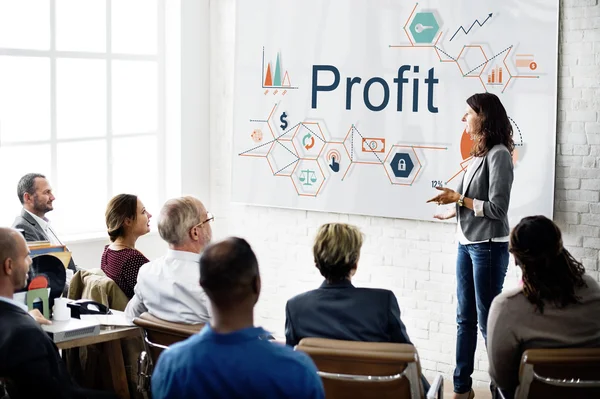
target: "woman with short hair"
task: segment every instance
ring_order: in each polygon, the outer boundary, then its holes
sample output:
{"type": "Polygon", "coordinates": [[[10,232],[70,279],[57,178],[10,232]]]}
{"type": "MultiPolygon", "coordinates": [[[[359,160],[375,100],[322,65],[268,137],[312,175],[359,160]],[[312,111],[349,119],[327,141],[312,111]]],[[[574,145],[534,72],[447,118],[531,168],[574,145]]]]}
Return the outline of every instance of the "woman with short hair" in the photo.
{"type": "Polygon", "coordinates": [[[141,201],[137,196],[129,194],[119,194],[109,201],[105,214],[107,229],[112,244],[105,246],[101,259],[101,268],[106,275],[114,281],[130,300],[133,296],[139,270],[149,260],[139,251],[135,247],[138,238],[150,231],[149,221],[152,216],[146,209],[141,201]]]}
{"type": "Polygon", "coordinates": [[[522,219],[510,234],[510,250],[522,272],[522,286],[503,292],[495,298],[490,309],[488,324],[488,342],[489,372],[496,385],[504,391],[506,397],[512,397],[519,383],[519,370],[521,357],[525,350],[537,348],[600,347],[600,287],[592,277],[586,274],[584,266],[572,256],[563,244],[560,230],[555,223],[544,216],[533,216],[522,219]]]}
{"type": "Polygon", "coordinates": [[[354,341],[410,343],[405,327],[400,318],[400,311],[396,297],[390,290],[354,287],[351,280],[357,270],[364,236],[356,226],[340,223],[329,223],[320,227],[314,240],[313,253],[315,265],[325,279],[319,288],[296,296],[287,302],[285,330],[287,344],[294,346],[304,337],[316,337],[354,341]]]}
{"type": "MultiPolygon", "coordinates": [[[[365,237],[356,226],[340,223],[328,223],[319,228],[314,242],[313,251],[315,265],[325,279],[319,288],[296,296],[287,302],[285,328],[286,344],[296,346],[302,338],[311,337],[353,341],[403,343],[411,344],[405,326],[401,320],[398,302],[393,292],[387,289],[365,288],[354,287],[351,280],[357,271],[361,248],[365,237]]],[[[424,392],[428,391],[429,385],[426,379],[422,376],[424,392]]]]}

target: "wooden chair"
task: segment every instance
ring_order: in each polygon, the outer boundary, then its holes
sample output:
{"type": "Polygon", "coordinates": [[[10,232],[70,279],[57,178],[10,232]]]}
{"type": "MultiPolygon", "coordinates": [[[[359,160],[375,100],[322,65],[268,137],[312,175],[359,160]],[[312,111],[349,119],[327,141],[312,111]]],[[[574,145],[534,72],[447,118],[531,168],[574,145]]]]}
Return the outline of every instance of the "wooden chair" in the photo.
{"type": "Polygon", "coordinates": [[[600,398],[600,348],[575,348],[573,349],[532,349],[525,351],[522,357],[519,376],[520,384],[514,398],[600,398]]]}
{"type": "Polygon", "coordinates": [[[138,390],[142,392],[147,392],[149,387],[149,383],[153,369],[161,353],[171,345],[184,340],[197,333],[204,327],[204,324],[197,324],[193,325],[169,322],[158,318],[146,312],[133,320],[134,324],[142,328],[142,338],[144,342],[144,350],[140,353],[138,365],[138,390]]]}
{"type": "MultiPolygon", "coordinates": [[[[403,398],[420,399],[425,397],[421,380],[421,372],[418,354],[413,345],[389,343],[373,343],[335,340],[318,338],[303,338],[295,348],[308,354],[316,364],[323,382],[327,398],[369,398],[386,399],[390,398],[399,399],[403,398]]],[[[428,393],[426,398],[443,398],[443,378],[438,375],[428,393]]]]}
{"type": "Polygon", "coordinates": [[[600,348],[577,348],[573,349],[533,349],[525,351],[522,357],[520,371],[520,384],[517,398],[542,398],[557,397],[600,398],[600,348]]]}

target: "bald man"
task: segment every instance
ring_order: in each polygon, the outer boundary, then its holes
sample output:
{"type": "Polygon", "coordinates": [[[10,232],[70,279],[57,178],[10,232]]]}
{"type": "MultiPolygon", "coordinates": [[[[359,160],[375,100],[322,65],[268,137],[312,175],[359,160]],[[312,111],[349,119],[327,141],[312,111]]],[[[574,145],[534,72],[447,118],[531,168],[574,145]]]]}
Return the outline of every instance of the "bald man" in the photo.
{"type": "Polygon", "coordinates": [[[55,344],[28,313],[25,305],[13,300],[14,292],[25,287],[29,268],[32,261],[24,238],[16,229],[0,228],[0,327],[0,378],[7,380],[7,391],[11,399],[24,398],[43,398],[47,399],[93,397],[74,385],[69,376],[55,344]]]}
{"type": "Polygon", "coordinates": [[[301,399],[324,399],[324,393],[322,383],[312,360],[302,352],[295,352],[291,347],[270,342],[264,339],[269,334],[261,328],[254,326],[253,311],[260,294],[261,284],[257,259],[249,244],[241,238],[230,238],[205,248],[200,260],[200,284],[204,289],[212,305],[213,317],[200,333],[171,347],[161,355],[152,376],[152,398],[157,399],[180,399],[209,397],[213,399],[248,398],[274,399],[278,398],[301,399]]]}

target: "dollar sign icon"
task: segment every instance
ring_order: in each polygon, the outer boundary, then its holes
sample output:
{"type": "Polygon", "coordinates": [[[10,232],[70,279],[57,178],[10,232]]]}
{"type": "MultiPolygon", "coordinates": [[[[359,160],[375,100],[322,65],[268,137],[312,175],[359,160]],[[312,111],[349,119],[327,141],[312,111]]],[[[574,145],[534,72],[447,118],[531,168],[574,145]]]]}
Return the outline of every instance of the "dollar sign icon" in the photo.
{"type": "Polygon", "coordinates": [[[284,111],[280,117],[280,121],[283,123],[280,126],[282,130],[285,130],[287,128],[288,124],[287,119],[286,121],[287,115],[284,111]]]}

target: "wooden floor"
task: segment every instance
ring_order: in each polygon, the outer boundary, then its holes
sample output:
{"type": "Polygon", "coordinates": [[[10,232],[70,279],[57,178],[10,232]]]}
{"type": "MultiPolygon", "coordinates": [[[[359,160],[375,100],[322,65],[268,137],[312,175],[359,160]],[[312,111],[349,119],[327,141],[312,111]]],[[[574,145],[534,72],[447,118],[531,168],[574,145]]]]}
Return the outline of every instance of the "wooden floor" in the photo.
{"type": "MultiPolygon", "coordinates": [[[[487,388],[474,388],[475,395],[475,399],[491,399],[491,391],[487,388]]],[[[453,386],[451,380],[444,380],[444,399],[452,399],[453,395],[453,386]]]]}

